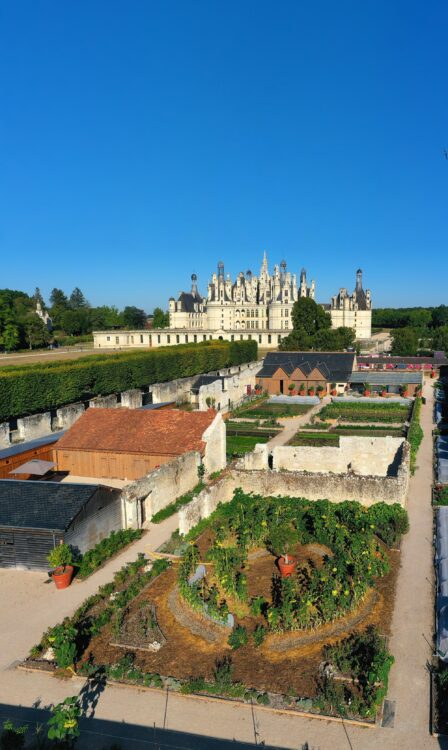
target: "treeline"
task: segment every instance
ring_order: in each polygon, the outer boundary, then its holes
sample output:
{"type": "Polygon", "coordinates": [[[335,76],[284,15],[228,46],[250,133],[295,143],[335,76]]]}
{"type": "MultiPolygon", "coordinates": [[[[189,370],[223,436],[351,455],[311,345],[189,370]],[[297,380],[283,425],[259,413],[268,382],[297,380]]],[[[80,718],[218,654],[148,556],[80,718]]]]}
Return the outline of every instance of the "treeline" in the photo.
{"type": "Polygon", "coordinates": [[[424,328],[436,328],[442,326],[448,325],[448,306],[444,305],[436,307],[388,308],[383,308],[373,309],[372,314],[372,326],[375,328],[403,328],[407,327],[424,328]]]}
{"type": "Polygon", "coordinates": [[[292,312],[293,331],[281,341],[279,348],[284,351],[338,351],[346,349],[355,345],[355,333],[353,329],[345,327],[331,329],[331,319],[329,314],[311,298],[300,298],[294,304],[292,312]]]}
{"type": "Polygon", "coordinates": [[[71,361],[54,361],[50,363],[0,369],[0,421],[44,411],[71,403],[86,400],[99,395],[106,395],[205,372],[256,360],[258,350],[256,340],[235,342],[215,341],[166,347],[152,351],[121,353],[114,355],[93,355],[71,361]]]}
{"type": "MultiPolygon", "coordinates": [[[[32,297],[21,291],[5,289],[0,291],[0,348],[7,351],[15,351],[22,348],[41,348],[53,343],[68,344],[74,341],[88,340],[93,330],[106,330],[110,328],[143,329],[148,325],[148,315],[144,310],[134,306],[126,306],[122,311],[114,306],[92,307],[81,290],[77,286],[68,296],[62,289],[54,288],[47,304],[38,287],[32,297]],[[39,304],[44,318],[37,315],[36,310],[39,304]],[[48,314],[49,320],[44,319],[48,314]]],[[[152,318],[152,323],[155,328],[163,328],[169,326],[169,315],[160,308],[155,308],[152,318]]]]}

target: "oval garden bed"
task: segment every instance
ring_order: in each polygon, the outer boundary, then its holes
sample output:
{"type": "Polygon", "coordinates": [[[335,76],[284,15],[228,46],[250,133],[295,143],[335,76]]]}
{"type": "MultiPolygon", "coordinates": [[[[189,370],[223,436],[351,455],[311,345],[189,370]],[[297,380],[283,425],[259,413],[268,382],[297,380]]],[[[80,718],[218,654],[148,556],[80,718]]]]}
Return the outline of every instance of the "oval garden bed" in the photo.
{"type": "Polygon", "coordinates": [[[379,504],[368,509],[355,502],[333,504],[325,500],[314,502],[293,498],[263,498],[236,491],[232,501],[223,505],[187,536],[188,548],[174,565],[159,559],[149,571],[143,558],[127,566],[70,618],[47,633],[32,653],[31,664],[38,665],[48,647],[54,648],[54,660],[60,668],[73,667],[86,675],[99,669],[109,677],[146,686],[158,686],[188,692],[216,695],[326,713],[373,719],[384,694],[391,660],[382,638],[389,633],[399,555],[390,549],[407,529],[407,514],[401,507],[379,504]],[[296,559],[295,571],[288,579],[279,576],[278,556],[286,553],[296,559]],[[228,628],[229,612],[233,615],[234,628],[228,628]],[[161,647],[150,650],[155,639],[161,647]]]}

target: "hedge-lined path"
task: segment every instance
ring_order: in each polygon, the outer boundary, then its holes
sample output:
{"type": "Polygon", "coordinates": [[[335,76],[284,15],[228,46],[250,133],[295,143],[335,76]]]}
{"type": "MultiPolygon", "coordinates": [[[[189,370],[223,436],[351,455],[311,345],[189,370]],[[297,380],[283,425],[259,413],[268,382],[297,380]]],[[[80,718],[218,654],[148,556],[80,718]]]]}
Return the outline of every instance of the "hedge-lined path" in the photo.
{"type": "Polygon", "coordinates": [[[331,396],[326,396],[309,411],[305,413],[294,417],[278,418],[277,421],[283,426],[283,430],[266,443],[269,449],[273,448],[277,446],[286,445],[294,436],[299,428],[310,422],[311,418],[315,416],[324,406],[331,402],[331,396]]]}
{"type": "MultiPolygon", "coordinates": [[[[424,639],[431,641],[433,616],[432,585],[432,517],[430,493],[432,474],[432,384],[426,383],[424,393],[428,402],[422,409],[422,422],[425,435],[417,460],[419,468],[411,481],[409,504],[411,528],[402,545],[402,565],[399,577],[391,647],[397,661],[392,670],[388,697],[397,702],[395,729],[365,729],[352,725],[290,715],[225,701],[209,702],[170,693],[108,686],[100,697],[94,718],[107,721],[109,736],[93,738],[86,735],[78,748],[102,748],[118,738],[123,750],[154,749],[153,725],[180,732],[244,741],[253,745],[264,743],[272,746],[300,750],[308,743],[309,750],[434,750],[448,747],[446,740],[436,740],[429,735],[429,682],[425,666],[432,650],[424,639]],[[131,743],[120,738],[133,733],[139,739],[131,743]],[[127,724],[127,731],[120,730],[121,722],[127,724]]],[[[0,570],[0,670],[17,657],[22,657],[39,638],[43,630],[60,619],[65,605],[54,606],[51,596],[43,592],[42,575],[0,570]],[[32,590],[34,586],[44,593],[42,598],[32,590]]],[[[14,706],[14,714],[20,720],[18,706],[31,707],[37,700],[42,707],[80,691],[84,681],[78,678],[65,682],[37,673],[26,673],[15,670],[0,675],[0,702],[14,706]]],[[[57,595],[73,597],[77,587],[81,592],[66,608],[69,614],[90,593],[111,577],[113,570],[106,567],[85,583],[57,595]]],[[[151,536],[134,544],[129,559],[133,558],[137,549],[160,545],[176,525],[174,517],[151,529],[151,536]]],[[[126,561],[116,557],[114,570],[126,561]]],[[[7,707],[1,706],[1,716],[8,715],[7,707]]]]}

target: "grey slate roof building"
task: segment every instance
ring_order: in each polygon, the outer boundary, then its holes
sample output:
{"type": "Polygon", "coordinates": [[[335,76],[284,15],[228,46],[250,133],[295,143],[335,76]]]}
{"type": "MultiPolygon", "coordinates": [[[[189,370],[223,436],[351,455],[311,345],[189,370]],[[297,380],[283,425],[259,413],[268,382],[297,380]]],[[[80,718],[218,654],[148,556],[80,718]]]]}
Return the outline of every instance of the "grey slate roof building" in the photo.
{"type": "Polygon", "coordinates": [[[266,355],[263,366],[257,374],[257,378],[271,378],[280,367],[287,375],[291,375],[298,367],[306,376],[317,368],[326,380],[341,383],[348,382],[353,370],[355,359],[355,353],[335,352],[273,352],[266,355]]]}
{"type": "Polygon", "coordinates": [[[47,556],[51,549],[61,541],[68,543],[83,553],[114,531],[122,529],[121,490],[99,485],[75,484],[39,481],[0,480],[0,567],[7,567],[39,570],[48,568],[47,556]]]}

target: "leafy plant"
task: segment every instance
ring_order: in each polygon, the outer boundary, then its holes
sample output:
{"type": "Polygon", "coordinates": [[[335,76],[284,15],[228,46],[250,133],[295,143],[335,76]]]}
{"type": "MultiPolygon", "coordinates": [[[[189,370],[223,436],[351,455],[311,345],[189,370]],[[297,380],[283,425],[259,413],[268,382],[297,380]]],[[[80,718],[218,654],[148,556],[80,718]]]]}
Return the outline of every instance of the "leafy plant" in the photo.
{"type": "Polygon", "coordinates": [[[26,734],[28,729],[27,725],[17,726],[12,720],[8,719],[3,722],[3,728],[0,737],[0,750],[20,750],[25,746],[26,734]]]}
{"type": "Polygon", "coordinates": [[[77,651],[76,640],[78,632],[76,628],[68,620],[62,624],[55,626],[48,637],[48,641],[54,650],[56,662],[59,668],[66,669],[72,666],[76,659],[77,651]]]}
{"type": "Polygon", "coordinates": [[[84,554],[79,562],[78,573],[78,577],[82,578],[86,578],[99,568],[108,559],[132,542],[142,537],[142,529],[122,529],[124,530],[114,531],[106,538],[101,541],[91,549],[84,554]]]}
{"type": "Polygon", "coordinates": [[[70,546],[64,543],[54,546],[54,549],[48,554],[47,558],[49,563],[52,568],[63,567],[73,564],[73,554],[72,550],[70,546]]]}
{"type": "Polygon", "coordinates": [[[248,635],[247,631],[245,627],[241,625],[236,625],[233,629],[228,639],[228,643],[234,651],[235,650],[247,644],[248,642],[248,635]]]}
{"type": "Polygon", "coordinates": [[[256,648],[260,647],[264,641],[266,636],[267,630],[265,626],[258,624],[260,625],[257,625],[253,633],[253,638],[254,644],[256,648]]]}
{"type": "Polygon", "coordinates": [[[80,708],[77,696],[68,697],[62,702],[52,707],[52,715],[48,721],[48,739],[66,743],[69,747],[80,734],[78,723],[80,715],[80,708]]]}
{"type": "Polygon", "coordinates": [[[298,541],[298,536],[296,531],[290,524],[284,523],[279,523],[279,524],[271,528],[269,536],[269,543],[272,550],[274,552],[278,555],[282,555],[287,565],[289,562],[289,554],[292,552],[298,541]]]}

